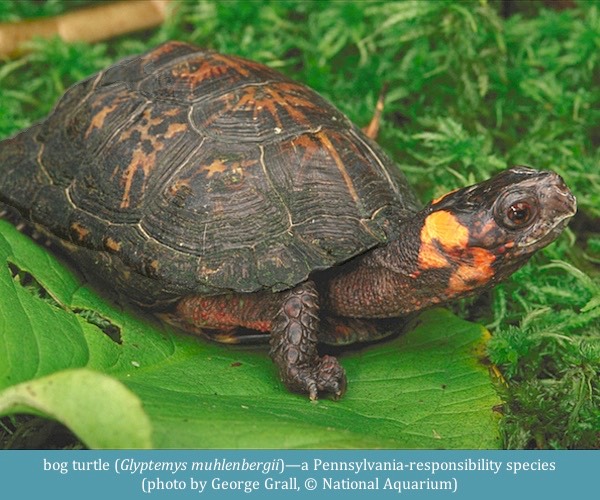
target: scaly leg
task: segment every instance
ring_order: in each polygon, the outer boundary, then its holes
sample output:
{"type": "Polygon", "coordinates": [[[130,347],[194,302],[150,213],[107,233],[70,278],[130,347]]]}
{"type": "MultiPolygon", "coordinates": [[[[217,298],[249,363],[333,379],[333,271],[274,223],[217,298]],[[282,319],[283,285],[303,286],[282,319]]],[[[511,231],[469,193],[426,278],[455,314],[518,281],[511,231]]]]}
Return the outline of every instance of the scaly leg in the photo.
{"type": "Polygon", "coordinates": [[[271,336],[271,357],[278,366],[281,379],[289,389],[298,392],[308,393],[311,400],[316,400],[320,392],[331,393],[337,398],[344,393],[346,386],[346,378],[344,370],[339,364],[336,358],[329,356],[319,357],[317,351],[317,336],[319,325],[319,313],[318,296],[313,282],[305,282],[291,290],[282,294],[281,306],[272,323],[271,336]]]}
{"type": "Polygon", "coordinates": [[[290,390],[309,394],[312,400],[317,399],[319,393],[331,393],[337,398],[344,393],[346,385],[345,372],[334,357],[329,356],[319,357],[317,351],[319,320],[318,294],[312,282],[307,282],[299,285],[294,289],[278,293],[234,294],[215,296],[193,296],[185,297],[178,302],[174,311],[159,315],[162,319],[188,332],[203,335],[220,342],[232,342],[241,341],[236,331],[239,326],[267,335],[270,331],[271,357],[278,367],[281,379],[290,390]]]}

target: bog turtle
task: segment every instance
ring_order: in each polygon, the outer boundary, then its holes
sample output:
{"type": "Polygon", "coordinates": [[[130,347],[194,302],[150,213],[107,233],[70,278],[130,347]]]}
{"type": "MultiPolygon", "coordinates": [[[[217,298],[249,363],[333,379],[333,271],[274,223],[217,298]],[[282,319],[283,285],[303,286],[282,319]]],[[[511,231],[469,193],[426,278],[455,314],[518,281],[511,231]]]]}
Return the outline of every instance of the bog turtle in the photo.
{"type": "Polygon", "coordinates": [[[225,341],[252,332],[270,336],[270,354],[286,387],[316,398],[321,394],[342,395],[346,386],[345,372],[335,357],[318,355],[317,342],[342,343],[372,340],[388,333],[388,320],[485,290],[523,265],[535,251],[554,241],[576,210],[575,199],[558,174],[520,166],[501,172],[490,180],[449,193],[421,208],[404,176],[373,141],[316,92],[261,64],[172,41],[143,55],[124,60],[71,87],[46,119],[0,144],[0,200],[67,249],[78,266],[103,280],[113,292],[154,311],[182,329],[225,341]]]}

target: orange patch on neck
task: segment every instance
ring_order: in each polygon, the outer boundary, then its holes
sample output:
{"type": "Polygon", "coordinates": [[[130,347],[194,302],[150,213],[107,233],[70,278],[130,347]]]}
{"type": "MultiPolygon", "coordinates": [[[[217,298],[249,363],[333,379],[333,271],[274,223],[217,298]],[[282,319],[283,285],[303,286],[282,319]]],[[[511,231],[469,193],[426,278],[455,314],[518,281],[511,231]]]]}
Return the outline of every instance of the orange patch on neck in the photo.
{"type": "Polygon", "coordinates": [[[468,228],[462,225],[454,215],[449,212],[444,210],[440,210],[432,213],[425,219],[424,224],[421,230],[421,245],[419,255],[419,267],[421,270],[434,268],[442,268],[450,266],[447,254],[452,254],[467,248],[469,233],[468,228]]]}
{"type": "Polygon", "coordinates": [[[425,220],[421,232],[421,244],[418,261],[420,270],[446,268],[453,269],[445,294],[448,297],[463,294],[488,283],[494,277],[494,270],[492,266],[496,258],[494,254],[482,247],[469,247],[469,229],[462,224],[451,212],[441,210],[432,213],[425,220]]]}
{"type": "Polygon", "coordinates": [[[446,292],[448,296],[457,295],[472,290],[489,282],[495,274],[492,265],[495,260],[495,256],[490,252],[482,248],[477,247],[469,248],[466,258],[466,262],[458,266],[450,278],[446,292]]]}

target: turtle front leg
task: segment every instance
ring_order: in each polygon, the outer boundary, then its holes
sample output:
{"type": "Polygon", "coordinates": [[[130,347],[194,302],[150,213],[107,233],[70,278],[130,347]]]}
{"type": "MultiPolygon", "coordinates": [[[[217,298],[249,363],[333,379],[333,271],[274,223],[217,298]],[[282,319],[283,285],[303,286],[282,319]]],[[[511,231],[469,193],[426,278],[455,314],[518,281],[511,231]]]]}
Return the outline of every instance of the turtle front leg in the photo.
{"type": "Polygon", "coordinates": [[[281,379],[291,391],[308,393],[311,400],[317,400],[319,393],[329,393],[338,398],[346,391],[346,373],[335,357],[327,356],[319,357],[317,351],[317,337],[319,325],[319,298],[313,282],[306,282],[281,295],[281,305],[274,317],[271,330],[270,353],[273,360],[278,366],[281,379]]]}
{"type": "Polygon", "coordinates": [[[182,298],[176,305],[173,311],[159,314],[163,320],[191,333],[207,336],[214,340],[229,342],[236,339],[236,327],[242,327],[258,332],[270,333],[271,357],[278,367],[281,379],[289,389],[297,392],[308,393],[312,400],[317,399],[319,393],[329,393],[339,398],[344,392],[346,387],[346,375],[336,358],[329,356],[319,357],[317,350],[318,334],[320,325],[318,294],[312,282],[305,282],[290,290],[278,293],[230,294],[215,296],[190,296],[182,298]],[[208,334],[206,329],[212,330],[213,334],[208,334]]]}

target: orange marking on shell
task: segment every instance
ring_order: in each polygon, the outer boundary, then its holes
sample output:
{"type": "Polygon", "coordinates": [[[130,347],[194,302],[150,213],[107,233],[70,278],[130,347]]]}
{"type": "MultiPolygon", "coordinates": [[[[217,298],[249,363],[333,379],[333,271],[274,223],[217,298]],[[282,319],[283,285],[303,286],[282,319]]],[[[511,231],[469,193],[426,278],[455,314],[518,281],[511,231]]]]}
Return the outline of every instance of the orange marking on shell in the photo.
{"type": "Polygon", "coordinates": [[[73,234],[79,242],[83,242],[87,237],[90,233],[90,230],[84,226],[77,222],[75,222],[71,224],[72,235],[73,234]]]}
{"type": "Polygon", "coordinates": [[[170,196],[173,197],[180,195],[184,195],[187,193],[191,193],[191,187],[188,179],[177,179],[174,183],[167,187],[167,191],[170,196]]]}
{"type": "Polygon", "coordinates": [[[216,159],[209,165],[201,167],[200,171],[207,172],[207,177],[210,178],[217,173],[221,173],[225,172],[228,168],[226,164],[220,159],[216,159]]]}
{"type": "Polygon", "coordinates": [[[190,90],[192,91],[203,82],[217,79],[226,74],[231,72],[235,72],[243,78],[247,78],[253,66],[259,70],[263,67],[261,65],[233,57],[224,56],[219,54],[211,54],[207,56],[200,54],[201,59],[194,59],[188,60],[172,69],[172,75],[177,79],[187,80],[190,90]]]}
{"type": "Polygon", "coordinates": [[[143,112],[141,119],[133,126],[129,128],[120,136],[119,140],[120,142],[128,139],[132,136],[134,132],[140,132],[140,141],[145,140],[150,140],[153,144],[157,137],[157,136],[149,133],[149,129],[154,126],[161,124],[164,120],[163,116],[152,117],[153,107],[147,107],[143,112]]]}
{"type": "Polygon", "coordinates": [[[145,180],[155,164],[157,150],[163,149],[161,143],[161,147],[153,151],[149,154],[146,154],[138,147],[133,151],[132,160],[123,173],[121,181],[124,187],[120,208],[126,208],[130,206],[131,200],[131,188],[136,174],[141,171],[145,180]]]}
{"type": "MultiPolygon", "coordinates": [[[[144,181],[156,164],[156,157],[158,152],[164,149],[165,144],[161,139],[170,139],[179,133],[186,132],[187,126],[183,123],[171,123],[164,134],[156,134],[150,133],[151,127],[162,124],[165,119],[161,116],[151,118],[152,108],[147,108],[144,112],[141,120],[122,134],[119,139],[120,142],[129,140],[134,133],[138,132],[140,136],[138,144],[132,153],[131,160],[125,169],[121,172],[121,183],[123,186],[123,193],[120,208],[126,208],[130,206],[131,202],[131,190],[135,176],[141,172],[144,181]],[[151,146],[149,154],[143,151],[142,144],[145,141],[149,141],[151,146]]],[[[113,172],[113,177],[118,174],[120,168],[118,165],[113,172]]]]}
{"type": "Polygon", "coordinates": [[[360,199],[354,187],[352,179],[348,173],[343,162],[336,149],[331,142],[327,134],[323,132],[318,132],[316,136],[324,147],[327,149],[334,161],[345,183],[352,198],[357,205],[361,205],[360,199]]]}
{"type": "Polygon", "coordinates": [[[228,72],[230,68],[226,65],[216,65],[210,60],[204,60],[197,68],[193,69],[190,66],[190,62],[186,61],[186,62],[172,69],[172,75],[177,79],[186,80],[190,89],[193,89],[203,82],[203,81],[215,79],[228,72]]]}
{"type": "Polygon", "coordinates": [[[85,133],[86,140],[94,130],[102,128],[105,120],[108,115],[114,111],[115,111],[118,106],[119,102],[118,101],[110,105],[104,107],[94,115],[85,133]]]}
{"type": "Polygon", "coordinates": [[[244,169],[251,166],[256,165],[258,162],[254,160],[232,161],[227,163],[222,160],[217,158],[209,165],[205,165],[199,168],[197,172],[207,172],[207,178],[211,178],[214,174],[221,173],[228,171],[232,172],[234,174],[242,174],[244,169]]]}
{"type": "Polygon", "coordinates": [[[275,92],[274,96],[278,101],[279,104],[295,121],[308,124],[309,121],[305,113],[300,110],[303,108],[317,111],[319,109],[311,95],[306,96],[306,90],[303,86],[291,82],[287,83],[279,83],[277,86],[282,92],[275,92]]]}
{"type": "Polygon", "coordinates": [[[170,124],[164,136],[167,140],[173,137],[179,133],[184,132],[187,130],[187,125],[183,123],[174,123],[170,124]]]}
{"type": "Polygon", "coordinates": [[[113,252],[117,252],[120,250],[121,246],[121,242],[117,241],[110,237],[107,237],[104,242],[105,247],[108,251],[113,252]]]}
{"type": "MultiPolygon", "coordinates": [[[[310,94],[306,96],[306,90],[303,86],[293,83],[279,82],[271,84],[267,87],[260,85],[252,85],[239,89],[239,97],[234,101],[236,94],[227,94],[220,98],[226,108],[231,112],[243,111],[252,112],[253,120],[258,120],[261,113],[265,112],[271,115],[279,129],[283,127],[279,113],[282,111],[286,113],[297,123],[308,125],[310,121],[303,110],[309,109],[318,112],[318,108],[310,94]]],[[[216,115],[205,121],[204,126],[208,126],[220,115],[216,115]]]]}
{"type": "Polygon", "coordinates": [[[308,134],[305,134],[295,138],[290,142],[295,153],[299,155],[298,148],[300,148],[303,150],[302,154],[302,158],[299,164],[306,164],[315,153],[319,151],[319,143],[313,136],[308,134]]]}
{"type": "Polygon", "coordinates": [[[226,68],[230,68],[239,74],[244,77],[248,77],[250,74],[250,69],[258,70],[262,70],[264,66],[258,63],[234,57],[213,53],[215,54],[211,54],[211,60],[210,64],[214,65],[214,61],[216,61],[226,68]]]}
{"type": "Polygon", "coordinates": [[[258,120],[260,113],[264,110],[272,116],[278,127],[283,127],[278,112],[278,106],[285,104],[279,94],[272,90],[266,91],[260,87],[250,86],[241,90],[242,94],[234,105],[231,104],[232,95],[227,95],[220,99],[226,101],[226,106],[230,108],[231,112],[235,112],[240,110],[245,111],[252,111],[253,119],[258,120]]]}
{"type": "Polygon", "coordinates": [[[105,101],[101,99],[91,100],[90,104],[94,111],[94,114],[86,131],[83,137],[88,138],[93,131],[103,127],[108,116],[114,112],[119,110],[120,105],[127,102],[132,98],[130,92],[126,90],[123,90],[111,96],[110,104],[106,105],[105,101]]]}

